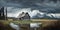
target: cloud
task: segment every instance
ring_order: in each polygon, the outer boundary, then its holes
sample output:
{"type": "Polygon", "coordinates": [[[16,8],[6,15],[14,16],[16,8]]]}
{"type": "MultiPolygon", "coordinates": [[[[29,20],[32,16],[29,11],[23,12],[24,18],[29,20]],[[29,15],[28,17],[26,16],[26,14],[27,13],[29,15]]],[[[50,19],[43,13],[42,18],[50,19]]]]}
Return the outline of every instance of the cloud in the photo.
{"type": "MultiPolygon", "coordinates": [[[[50,13],[53,13],[51,14],[56,13],[60,13],[60,1],[58,0],[0,0],[0,8],[1,6],[8,7],[7,9],[8,11],[8,15],[9,13],[8,17],[17,17],[19,13],[24,12],[22,11],[27,12],[28,12],[31,17],[35,17],[36,16],[40,18],[40,17],[44,17],[47,16],[46,13],[50,13]]],[[[49,15],[48,17],[52,17],[51,16],[50,14],[49,15]]],[[[54,18],[55,16],[54,15],[56,14],[52,15],[54,18]]]]}
{"type": "Polygon", "coordinates": [[[58,0],[0,0],[0,4],[3,6],[10,6],[19,7],[23,6],[21,7],[34,7],[38,6],[41,7],[39,6],[50,7],[56,7],[54,8],[59,7],[60,7],[60,1],[58,0]]]}
{"type": "Polygon", "coordinates": [[[47,17],[54,18],[60,18],[59,14],[60,16],[60,14],[52,13],[45,13],[38,10],[32,10],[31,12],[31,8],[19,8],[11,7],[7,7],[8,13],[8,17],[13,17],[17,18],[20,13],[25,12],[25,13],[28,12],[28,14],[29,14],[31,18],[49,18],[47,17]]]}

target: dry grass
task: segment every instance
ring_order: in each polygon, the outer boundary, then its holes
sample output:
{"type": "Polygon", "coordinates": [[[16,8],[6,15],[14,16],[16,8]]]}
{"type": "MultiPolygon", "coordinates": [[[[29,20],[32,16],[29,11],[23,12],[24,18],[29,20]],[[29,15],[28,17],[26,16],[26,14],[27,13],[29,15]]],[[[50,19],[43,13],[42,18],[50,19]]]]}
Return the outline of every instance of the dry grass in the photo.
{"type": "Polygon", "coordinates": [[[45,24],[46,23],[47,24],[51,22],[57,21],[59,20],[51,19],[33,19],[31,20],[14,20],[16,21],[12,20],[0,20],[0,22],[2,22],[4,24],[9,24],[11,22],[19,24],[25,24],[36,23],[41,23],[45,24]]]}
{"type": "Polygon", "coordinates": [[[4,24],[2,25],[6,27],[10,22],[12,22],[18,24],[25,24],[36,23],[42,23],[42,27],[44,27],[52,25],[52,26],[56,24],[54,23],[57,23],[59,21],[60,24],[60,21],[58,20],[54,20],[56,19],[52,20],[54,19],[44,19],[46,20],[42,19],[32,19],[31,21],[29,20],[14,20],[16,21],[12,20],[0,20],[0,23],[4,24]]]}

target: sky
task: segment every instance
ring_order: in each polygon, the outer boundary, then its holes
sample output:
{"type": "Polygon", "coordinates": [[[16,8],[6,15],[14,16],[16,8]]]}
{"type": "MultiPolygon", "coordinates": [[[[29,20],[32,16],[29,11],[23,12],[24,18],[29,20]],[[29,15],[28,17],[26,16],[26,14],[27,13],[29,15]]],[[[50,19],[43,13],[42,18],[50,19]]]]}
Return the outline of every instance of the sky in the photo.
{"type": "MultiPolygon", "coordinates": [[[[19,13],[21,13],[23,10],[24,12],[28,12],[31,17],[31,18],[34,18],[35,17],[35,18],[45,18],[45,15],[46,17],[52,17],[53,18],[53,17],[56,18],[57,17],[57,15],[55,15],[55,14],[60,14],[60,0],[0,0],[0,7],[4,6],[4,7],[7,7],[8,13],[9,14],[8,17],[17,17],[19,15],[19,13]],[[51,14],[53,14],[52,16],[51,14]],[[54,13],[56,13],[54,14],[54,13]],[[35,13],[35,14],[34,14],[35,13]],[[14,15],[14,16],[13,15],[14,15]]],[[[60,18],[59,16],[58,16],[60,18]]]]}

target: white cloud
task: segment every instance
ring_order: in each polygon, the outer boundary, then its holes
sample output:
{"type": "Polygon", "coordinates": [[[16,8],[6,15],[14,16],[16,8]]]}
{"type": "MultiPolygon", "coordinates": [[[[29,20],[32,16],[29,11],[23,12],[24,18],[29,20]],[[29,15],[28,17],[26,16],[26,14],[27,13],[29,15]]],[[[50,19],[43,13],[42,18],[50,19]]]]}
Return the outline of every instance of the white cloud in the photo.
{"type": "Polygon", "coordinates": [[[11,7],[7,7],[8,9],[6,10],[8,10],[8,14],[7,16],[10,17],[16,17],[17,18],[20,13],[25,12],[25,13],[28,12],[31,18],[34,18],[34,16],[37,16],[41,18],[45,16],[45,15],[49,17],[53,17],[52,16],[55,18],[60,18],[60,14],[52,14],[54,13],[48,14],[44,13],[39,11],[40,10],[35,10],[31,11],[31,8],[19,8],[11,7]],[[11,12],[9,12],[9,11],[13,11],[11,12]]]}

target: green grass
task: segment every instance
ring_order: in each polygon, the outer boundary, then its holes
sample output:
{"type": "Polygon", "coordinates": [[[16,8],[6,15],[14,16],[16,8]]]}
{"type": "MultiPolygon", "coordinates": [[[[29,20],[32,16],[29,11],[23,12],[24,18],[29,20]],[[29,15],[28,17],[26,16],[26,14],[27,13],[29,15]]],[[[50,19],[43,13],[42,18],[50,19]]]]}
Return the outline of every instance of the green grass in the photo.
{"type": "Polygon", "coordinates": [[[4,20],[0,20],[0,22],[4,23],[5,24],[9,24],[11,22],[21,24],[26,24],[35,23],[39,23],[35,21],[34,21],[22,20],[23,21],[19,20],[12,21],[4,20]]]}
{"type": "Polygon", "coordinates": [[[33,19],[31,20],[0,20],[0,23],[3,23],[5,25],[10,24],[8,23],[12,22],[16,24],[25,24],[36,23],[44,23],[45,20],[47,22],[53,20],[51,19],[33,19]]]}
{"type": "MultiPolygon", "coordinates": [[[[9,19],[11,20],[0,20],[0,23],[2,23],[4,27],[8,27],[10,28],[6,28],[6,29],[11,30],[11,28],[8,26],[10,22],[12,22],[16,24],[25,24],[36,23],[42,23],[42,27],[44,27],[50,24],[51,22],[49,21],[53,19],[37,19],[25,20],[13,20],[9,19]]],[[[2,27],[2,29],[3,29],[3,28],[2,27]]]]}
{"type": "MultiPolygon", "coordinates": [[[[36,23],[40,23],[42,21],[49,21],[53,19],[32,19],[30,20],[0,20],[0,22],[4,23],[5,24],[9,24],[11,22],[15,23],[18,24],[16,23],[21,24],[25,24],[36,23]]],[[[54,20],[55,20],[55,19],[54,18],[54,20]]]]}

